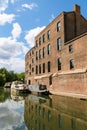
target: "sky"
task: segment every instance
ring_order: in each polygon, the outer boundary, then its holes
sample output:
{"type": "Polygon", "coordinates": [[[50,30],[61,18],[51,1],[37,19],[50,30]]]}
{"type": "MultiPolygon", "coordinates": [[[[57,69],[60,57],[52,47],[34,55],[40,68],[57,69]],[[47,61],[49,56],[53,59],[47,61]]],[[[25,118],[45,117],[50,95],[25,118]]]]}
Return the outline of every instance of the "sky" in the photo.
{"type": "Polygon", "coordinates": [[[0,0],[0,68],[1,68],[5,67],[8,71],[12,71],[11,70],[17,73],[25,72],[25,56],[28,51],[34,46],[34,37],[48,25],[54,19],[61,13],[64,11],[66,12],[73,11],[73,8],[74,4],[78,4],[81,8],[81,13],[87,20],[87,0],[0,0]]]}

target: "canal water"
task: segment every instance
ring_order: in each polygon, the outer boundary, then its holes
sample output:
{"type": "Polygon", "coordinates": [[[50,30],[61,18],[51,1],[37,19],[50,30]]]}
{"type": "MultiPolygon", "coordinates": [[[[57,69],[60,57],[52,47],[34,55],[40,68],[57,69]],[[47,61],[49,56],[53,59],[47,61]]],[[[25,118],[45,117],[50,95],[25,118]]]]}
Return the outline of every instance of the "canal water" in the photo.
{"type": "Polygon", "coordinates": [[[49,98],[47,95],[46,97],[42,96],[36,96],[31,94],[25,95],[16,95],[15,93],[11,93],[10,90],[11,89],[5,89],[7,90],[0,89],[0,130],[87,130],[87,100],[85,100],[73,98],[61,96],[50,95],[49,98]]]}

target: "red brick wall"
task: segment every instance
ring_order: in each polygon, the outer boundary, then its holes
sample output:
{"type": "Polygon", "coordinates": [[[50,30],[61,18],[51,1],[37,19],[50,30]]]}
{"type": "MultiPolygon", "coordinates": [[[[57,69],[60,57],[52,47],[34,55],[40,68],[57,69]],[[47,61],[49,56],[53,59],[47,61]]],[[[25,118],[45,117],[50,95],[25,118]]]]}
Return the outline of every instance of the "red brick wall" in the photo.
{"type": "MultiPolygon", "coordinates": [[[[35,37],[35,42],[37,39],[39,44],[39,39],[41,36],[41,40],[44,34],[46,35],[46,41],[37,47],[32,48],[26,55],[25,61],[26,75],[26,81],[29,80],[31,80],[31,84],[36,84],[38,83],[47,85],[48,88],[49,86],[49,75],[48,77],[44,75],[48,75],[53,74],[53,80],[52,84],[55,90],[60,91],[70,92],[79,93],[86,93],[87,79],[87,74],[85,73],[79,73],[87,70],[87,33],[83,33],[86,31],[87,31],[87,22],[80,14],[80,12],[78,12],[74,11],[76,12],[71,12],[67,13],[63,12],[39,34],[35,37]],[[40,49],[42,50],[44,46],[46,50],[44,58],[38,59],[36,62],[36,51],[38,51],[38,55],[40,49]],[[61,51],[58,51],[57,46],[57,39],[60,38],[61,38],[61,51]],[[62,61],[61,69],[62,70],[58,71],[58,58],[61,57],[62,61]],[[39,68],[39,64],[41,64],[41,73],[40,75],[38,70],[38,74],[36,74],[36,64],[39,68]],[[74,68],[70,70],[70,60],[73,59],[74,61],[74,68]],[[61,23],[61,27],[60,32],[57,32],[57,23],[59,22],[61,23]],[[47,64],[49,60],[51,63],[51,72],[48,72],[48,69],[47,64]],[[47,54],[47,47],[49,43],[50,45],[50,55],[47,54]],[[69,52],[69,45],[72,45],[73,47],[73,51],[71,52],[69,52]],[[47,33],[49,29],[50,31],[50,39],[47,39],[47,33]],[[43,68],[42,66],[44,62],[45,64],[45,73],[42,72],[43,68]],[[34,71],[33,74],[29,66],[31,63],[31,68],[33,67],[34,67],[34,71]],[[34,54],[30,56],[29,56],[32,51],[33,50],[34,50],[34,54]],[[34,62],[32,65],[32,58],[34,58],[34,62]],[[58,76],[54,76],[55,74],[56,72],[58,76]],[[31,72],[31,75],[28,73],[31,72]]],[[[36,47],[36,42],[35,45],[36,47]]]]}
{"type": "Polygon", "coordinates": [[[67,74],[63,75],[65,74],[61,75],[56,76],[58,77],[53,77],[53,87],[55,91],[61,92],[65,92],[78,93],[87,94],[87,72],[83,73],[67,74]]]}

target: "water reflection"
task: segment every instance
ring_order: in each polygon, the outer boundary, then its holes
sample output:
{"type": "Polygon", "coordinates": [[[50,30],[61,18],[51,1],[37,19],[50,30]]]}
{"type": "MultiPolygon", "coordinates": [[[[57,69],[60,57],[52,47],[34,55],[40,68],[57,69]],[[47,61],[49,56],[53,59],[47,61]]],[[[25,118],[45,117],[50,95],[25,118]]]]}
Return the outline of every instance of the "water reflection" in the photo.
{"type": "Polygon", "coordinates": [[[8,91],[8,89],[6,90],[0,89],[0,130],[61,130],[87,130],[87,100],[83,100],[67,97],[50,95],[49,97],[42,97],[29,94],[28,96],[26,95],[18,95],[15,93],[11,93],[10,88],[8,91]]]}
{"type": "Polygon", "coordinates": [[[21,101],[17,100],[14,100],[13,98],[14,96],[11,97],[12,93],[10,96],[10,91],[6,90],[3,91],[3,88],[2,91],[2,92],[0,96],[0,102],[1,100],[0,105],[0,130],[27,130],[27,128],[24,122],[24,99],[20,100],[21,101]],[[6,96],[7,95],[9,96],[6,96]]]}
{"type": "Polygon", "coordinates": [[[49,98],[40,97],[32,95],[30,95],[25,98],[24,111],[24,119],[26,124],[28,128],[28,130],[61,130],[87,130],[87,101],[82,100],[73,98],[66,97],[60,96],[53,96],[53,95],[49,98]]]}

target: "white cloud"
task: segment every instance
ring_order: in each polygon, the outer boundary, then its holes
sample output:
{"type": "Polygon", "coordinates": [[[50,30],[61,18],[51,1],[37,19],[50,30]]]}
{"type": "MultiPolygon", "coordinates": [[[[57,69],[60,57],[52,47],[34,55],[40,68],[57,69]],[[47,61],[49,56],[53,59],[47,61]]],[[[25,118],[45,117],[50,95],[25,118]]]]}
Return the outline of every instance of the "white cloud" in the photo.
{"type": "Polygon", "coordinates": [[[2,13],[4,14],[0,14],[0,25],[5,25],[6,23],[10,23],[14,20],[15,16],[14,14],[8,14],[2,13]]]}
{"type": "Polygon", "coordinates": [[[0,60],[2,58],[6,59],[4,58],[5,56],[7,60],[8,59],[11,57],[13,57],[17,55],[21,54],[21,48],[22,50],[21,45],[18,41],[17,43],[16,41],[9,38],[0,38],[0,60]]]}
{"type": "Polygon", "coordinates": [[[22,32],[22,30],[19,24],[18,23],[14,23],[13,25],[13,29],[11,33],[12,33],[13,40],[14,39],[19,38],[19,37],[22,32]]]}
{"type": "Polygon", "coordinates": [[[3,12],[7,9],[9,0],[0,0],[0,12],[3,12]]]}
{"type": "Polygon", "coordinates": [[[30,3],[32,4],[22,4],[23,9],[24,8],[28,8],[26,9],[32,10],[32,9],[37,7],[39,6],[35,3],[30,3]]]}
{"type": "Polygon", "coordinates": [[[31,48],[32,47],[34,46],[34,40],[36,35],[42,31],[45,27],[46,26],[41,26],[43,27],[38,27],[30,30],[28,31],[25,37],[25,39],[31,48]]]}
{"type": "Polygon", "coordinates": [[[25,63],[24,59],[12,57],[13,58],[2,60],[1,58],[0,61],[0,68],[1,68],[5,67],[8,71],[13,70],[13,71],[18,73],[23,72],[25,72],[25,63]]]}
{"type": "Polygon", "coordinates": [[[52,22],[54,19],[55,18],[53,14],[52,13],[50,20],[49,18],[49,22],[52,22]]]}
{"type": "Polygon", "coordinates": [[[18,58],[13,58],[10,60],[10,64],[8,69],[13,70],[15,71],[13,72],[25,72],[25,63],[24,59],[18,58]]]}
{"type": "Polygon", "coordinates": [[[14,40],[10,37],[6,38],[0,38],[0,68],[4,67],[8,69],[9,70],[14,70],[16,72],[23,72],[25,70],[25,66],[24,57],[26,53],[28,50],[29,49],[25,46],[24,46],[22,42],[18,42],[15,40],[14,40]]]}

